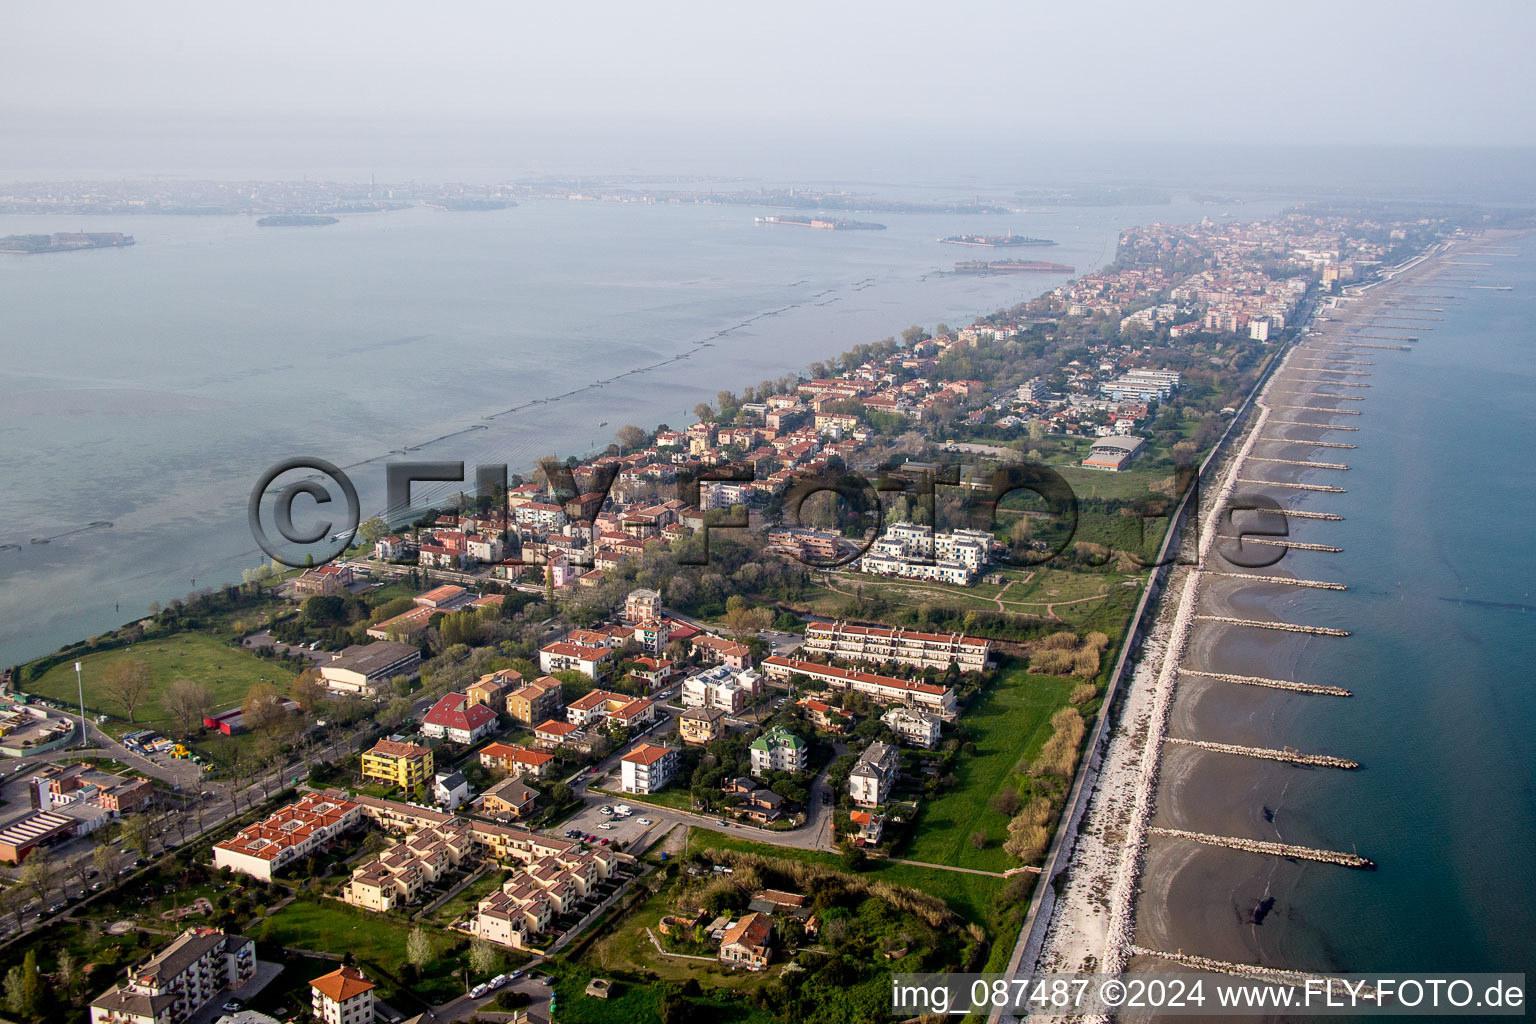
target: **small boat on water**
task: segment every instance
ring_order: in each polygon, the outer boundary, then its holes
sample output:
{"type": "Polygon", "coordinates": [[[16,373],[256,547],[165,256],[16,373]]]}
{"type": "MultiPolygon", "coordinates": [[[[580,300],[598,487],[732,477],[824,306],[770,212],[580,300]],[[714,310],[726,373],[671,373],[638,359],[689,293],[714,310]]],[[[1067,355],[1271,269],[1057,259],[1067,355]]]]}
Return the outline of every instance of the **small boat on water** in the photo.
{"type": "Polygon", "coordinates": [[[609,421],[605,420],[598,424],[599,427],[603,427],[607,426],[609,421]]]}

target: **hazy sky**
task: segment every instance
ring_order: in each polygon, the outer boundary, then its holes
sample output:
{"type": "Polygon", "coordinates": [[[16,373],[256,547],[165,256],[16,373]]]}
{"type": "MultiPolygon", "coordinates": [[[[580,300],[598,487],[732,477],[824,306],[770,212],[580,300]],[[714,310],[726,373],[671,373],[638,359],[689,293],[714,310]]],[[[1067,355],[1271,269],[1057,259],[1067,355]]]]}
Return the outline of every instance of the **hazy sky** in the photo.
{"type": "Polygon", "coordinates": [[[982,133],[1077,141],[1532,145],[1536,140],[1536,74],[1529,50],[1536,33],[1536,3],[1169,2],[819,3],[401,3],[343,0],[247,3],[88,1],[8,4],[3,20],[9,44],[0,65],[0,113],[101,112],[219,115],[286,114],[761,123],[799,123],[815,129],[860,124],[954,139],[982,133]]]}

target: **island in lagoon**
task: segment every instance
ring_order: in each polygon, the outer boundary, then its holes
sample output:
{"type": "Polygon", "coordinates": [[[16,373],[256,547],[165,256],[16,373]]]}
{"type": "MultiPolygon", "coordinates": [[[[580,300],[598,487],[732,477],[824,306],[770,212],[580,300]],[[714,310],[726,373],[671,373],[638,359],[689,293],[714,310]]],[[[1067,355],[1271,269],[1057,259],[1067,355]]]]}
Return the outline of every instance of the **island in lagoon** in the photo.
{"type": "Polygon", "coordinates": [[[1057,244],[1054,240],[1024,236],[1016,236],[1010,231],[1004,235],[964,234],[937,239],[940,243],[982,247],[990,247],[1053,246],[1057,244]]]}
{"type": "Polygon", "coordinates": [[[451,212],[494,211],[516,206],[517,202],[509,200],[465,197],[456,197],[452,198],[442,198],[422,201],[423,206],[451,212]]]}
{"type": "Polygon", "coordinates": [[[257,226],[263,227],[306,226],[322,226],[331,225],[339,222],[338,218],[326,215],[304,214],[275,214],[259,218],[256,222],[257,226]]]}
{"type": "Polygon", "coordinates": [[[883,224],[843,219],[833,219],[778,215],[753,218],[758,224],[776,224],[796,226],[805,226],[825,230],[885,230],[887,226],[883,224]]]}
{"type": "Polygon", "coordinates": [[[975,274],[996,273],[1075,273],[1075,266],[1047,261],[1029,260],[974,260],[955,263],[955,272],[975,274]]]}
{"type": "Polygon", "coordinates": [[[134,237],[117,232],[97,233],[69,232],[48,234],[19,234],[0,237],[0,252],[12,254],[32,254],[74,251],[99,248],[132,246],[136,243],[134,237]]]}

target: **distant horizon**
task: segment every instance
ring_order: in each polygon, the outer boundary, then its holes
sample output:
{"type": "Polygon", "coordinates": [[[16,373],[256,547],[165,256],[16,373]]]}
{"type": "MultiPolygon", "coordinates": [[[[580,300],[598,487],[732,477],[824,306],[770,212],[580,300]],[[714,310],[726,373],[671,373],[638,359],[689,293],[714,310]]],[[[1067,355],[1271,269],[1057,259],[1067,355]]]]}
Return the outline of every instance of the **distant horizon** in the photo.
{"type": "Polygon", "coordinates": [[[345,117],[308,112],[213,116],[187,113],[57,112],[0,108],[0,129],[12,143],[0,158],[0,181],[204,179],[212,180],[471,181],[482,183],[565,176],[667,178],[903,188],[1060,188],[1119,185],[1421,197],[1426,190],[1438,197],[1526,205],[1536,188],[1536,145],[1435,143],[1289,143],[1281,141],[1076,140],[967,137],[953,127],[924,130],[868,120],[857,125],[733,120],[705,123],[681,116],[643,120],[460,116],[453,118],[345,117]]]}

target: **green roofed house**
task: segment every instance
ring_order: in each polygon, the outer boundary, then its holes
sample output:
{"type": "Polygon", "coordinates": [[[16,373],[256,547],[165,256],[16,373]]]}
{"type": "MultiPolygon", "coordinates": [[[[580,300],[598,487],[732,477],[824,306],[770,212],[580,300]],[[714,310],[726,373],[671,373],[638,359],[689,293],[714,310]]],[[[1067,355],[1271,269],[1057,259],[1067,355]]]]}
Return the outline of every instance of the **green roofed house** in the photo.
{"type": "Polygon", "coordinates": [[[760,736],[749,745],[753,775],[761,776],[772,770],[805,771],[809,748],[802,738],[782,727],[775,727],[760,736]]]}

